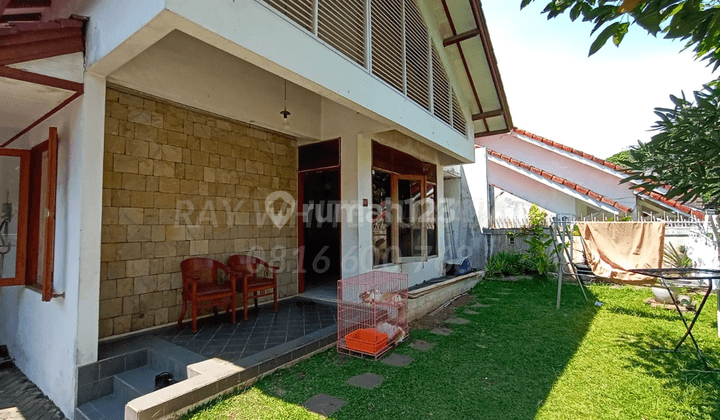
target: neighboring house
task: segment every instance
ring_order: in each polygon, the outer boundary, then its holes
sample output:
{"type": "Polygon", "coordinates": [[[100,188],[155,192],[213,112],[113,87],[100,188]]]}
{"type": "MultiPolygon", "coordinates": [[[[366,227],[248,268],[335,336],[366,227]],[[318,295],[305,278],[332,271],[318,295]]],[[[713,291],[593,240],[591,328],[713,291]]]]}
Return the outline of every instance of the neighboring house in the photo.
{"type": "Polygon", "coordinates": [[[98,360],[98,340],[174,323],[180,314],[181,260],[194,255],[226,261],[230,254],[252,252],[280,265],[280,297],[290,296],[320,284],[375,269],[409,273],[411,285],[443,275],[445,252],[444,220],[437,217],[436,200],[444,196],[443,167],[474,162],[476,138],[508,131],[512,124],[480,4],[478,0],[241,0],[233,1],[181,0],[46,0],[40,1],[0,0],[0,65],[0,148],[3,271],[0,275],[0,344],[7,344],[17,366],[72,419],[76,402],[78,367],[98,360]],[[304,223],[318,213],[302,205],[342,202],[340,223],[304,223]],[[402,204],[408,213],[384,210],[402,204]],[[328,263],[324,272],[313,263],[319,259],[328,263]]]}
{"type": "Polygon", "coordinates": [[[607,161],[523,130],[515,128],[508,133],[478,137],[474,163],[444,168],[445,192],[449,205],[447,212],[456,215],[446,226],[446,259],[456,261],[469,258],[472,268],[482,268],[495,247],[491,235],[485,235],[487,228],[516,228],[526,225],[530,207],[535,204],[547,211],[549,217],[559,214],[572,215],[578,218],[601,220],[628,217],[686,218],[704,220],[704,212],[664,197],[664,190],[639,192],[620,182],[624,177],[620,167],[607,161]]]}
{"type": "Polygon", "coordinates": [[[554,214],[571,214],[581,218],[592,218],[601,219],[630,217],[676,217],[704,219],[704,212],[664,197],[665,190],[641,191],[630,189],[631,184],[619,183],[625,176],[619,166],[581,151],[516,128],[508,133],[478,139],[478,144],[486,150],[487,158],[488,184],[520,199],[516,200],[499,196],[496,192],[491,192],[495,202],[490,207],[491,211],[490,218],[500,223],[504,220],[517,218],[519,210],[527,207],[527,203],[534,203],[554,214]]]}

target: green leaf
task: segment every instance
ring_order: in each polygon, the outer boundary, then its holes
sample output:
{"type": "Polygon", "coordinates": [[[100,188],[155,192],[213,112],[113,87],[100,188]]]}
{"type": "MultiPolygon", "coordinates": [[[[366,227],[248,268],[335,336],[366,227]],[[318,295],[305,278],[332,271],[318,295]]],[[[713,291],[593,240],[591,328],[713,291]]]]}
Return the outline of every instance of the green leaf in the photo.
{"type": "Polygon", "coordinates": [[[626,23],[621,23],[618,27],[613,36],[613,41],[616,46],[619,46],[622,41],[622,40],[627,33],[629,28],[629,23],[625,22],[626,23]]]}
{"type": "Polygon", "coordinates": [[[601,49],[610,37],[614,34],[617,29],[621,24],[620,22],[615,22],[604,29],[591,45],[590,50],[588,55],[591,56],[601,49]]]}
{"type": "Polygon", "coordinates": [[[571,9],[570,13],[570,17],[572,21],[574,21],[579,17],[582,12],[583,8],[583,3],[578,3],[571,9]]]}

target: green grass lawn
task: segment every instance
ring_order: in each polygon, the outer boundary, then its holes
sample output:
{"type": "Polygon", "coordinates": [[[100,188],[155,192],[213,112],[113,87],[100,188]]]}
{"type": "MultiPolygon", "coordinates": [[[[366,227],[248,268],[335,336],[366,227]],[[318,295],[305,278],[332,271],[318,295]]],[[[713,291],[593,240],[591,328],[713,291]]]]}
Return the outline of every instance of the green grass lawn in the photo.
{"type": "MultiPolygon", "coordinates": [[[[413,330],[408,340],[393,351],[415,358],[411,365],[403,368],[391,367],[374,361],[339,357],[335,350],[326,351],[290,368],[279,371],[261,380],[251,388],[192,411],[185,417],[195,419],[315,419],[323,417],[305,410],[299,405],[315,394],[324,393],[346,400],[348,404],[332,417],[339,419],[703,419],[720,418],[720,375],[684,371],[702,369],[691,343],[685,343],[682,353],[656,352],[653,348],[670,347],[685,331],[675,312],[651,308],[643,302],[651,292],[630,287],[614,288],[603,285],[591,286],[591,303],[586,303],[576,286],[565,286],[561,311],[554,310],[556,284],[528,281],[517,283],[481,282],[472,291],[478,302],[491,303],[489,308],[474,308],[478,315],[464,314],[465,308],[458,309],[457,314],[472,321],[469,325],[452,326],[454,333],[446,337],[434,335],[425,330],[413,330]],[[368,372],[385,376],[383,384],[371,391],[345,384],[349,377],[368,372]],[[439,343],[431,352],[421,353],[408,346],[413,339],[422,339],[439,343]],[[592,304],[595,300],[603,302],[602,308],[592,304]]],[[[720,370],[720,340],[717,336],[716,299],[712,296],[693,332],[711,364],[720,370]]]]}

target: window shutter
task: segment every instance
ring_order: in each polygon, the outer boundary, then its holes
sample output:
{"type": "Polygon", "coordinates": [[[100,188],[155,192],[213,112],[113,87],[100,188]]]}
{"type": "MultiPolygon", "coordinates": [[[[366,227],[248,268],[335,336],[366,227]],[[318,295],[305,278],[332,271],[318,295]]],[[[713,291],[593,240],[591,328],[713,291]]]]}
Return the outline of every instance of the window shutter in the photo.
{"type": "Polygon", "coordinates": [[[430,109],[429,72],[430,62],[429,51],[429,34],[426,26],[414,0],[405,0],[405,21],[407,92],[408,97],[426,109],[430,109]]]}
{"type": "Polygon", "coordinates": [[[358,64],[364,65],[365,36],[364,34],[365,0],[319,0],[318,7],[318,37],[332,46],[358,64]]]}

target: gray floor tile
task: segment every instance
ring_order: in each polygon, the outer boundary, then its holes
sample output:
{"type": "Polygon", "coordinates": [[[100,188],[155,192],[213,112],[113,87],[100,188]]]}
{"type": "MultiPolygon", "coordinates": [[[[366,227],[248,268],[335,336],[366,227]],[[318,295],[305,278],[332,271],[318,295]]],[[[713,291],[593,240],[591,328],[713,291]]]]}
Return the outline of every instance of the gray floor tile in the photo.
{"type": "Polygon", "coordinates": [[[414,360],[410,357],[405,355],[394,353],[386,357],[381,360],[382,363],[390,366],[399,367],[403,367],[408,365],[414,360]]]}
{"type": "Polygon", "coordinates": [[[346,381],[349,385],[360,387],[367,389],[372,389],[380,385],[384,381],[384,377],[375,374],[369,373],[358,375],[351,378],[346,381]]]}
{"type": "Polygon", "coordinates": [[[436,328],[431,330],[430,332],[434,334],[445,336],[452,334],[452,330],[449,329],[444,327],[440,327],[442,328],[436,328]]]}
{"type": "Polygon", "coordinates": [[[414,349],[422,352],[426,352],[434,348],[437,344],[438,343],[423,341],[425,340],[415,340],[409,345],[414,349]]]}
{"type": "Polygon", "coordinates": [[[303,405],[306,408],[310,411],[326,416],[331,416],[348,403],[348,402],[326,394],[317,394],[306,401],[303,405]]]}

